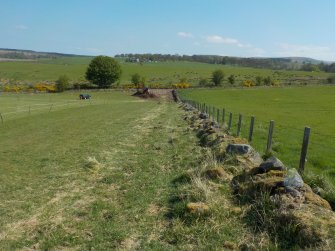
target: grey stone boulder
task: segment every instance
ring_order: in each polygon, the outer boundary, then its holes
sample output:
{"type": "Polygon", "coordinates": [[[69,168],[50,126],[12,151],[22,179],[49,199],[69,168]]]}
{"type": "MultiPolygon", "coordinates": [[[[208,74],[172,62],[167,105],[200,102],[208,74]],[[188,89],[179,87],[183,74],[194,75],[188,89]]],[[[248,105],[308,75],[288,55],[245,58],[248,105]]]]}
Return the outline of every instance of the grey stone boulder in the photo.
{"type": "Polygon", "coordinates": [[[253,148],[250,145],[246,144],[229,144],[226,149],[226,151],[228,154],[232,154],[243,155],[248,154],[252,152],[253,152],[253,148]]]}
{"type": "Polygon", "coordinates": [[[200,113],[199,116],[200,119],[207,119],[208,117],[209,116],[205,113],[200,113]]]}
{"type": "Polygon", "coordinates": [[[216,128],[220,128],[220,127],[219,123],[218,123],[214,121],[211,122],[211,127],[216,128]]]}
{"type": "Polygon", "coordinates": [[[265,173],[271,171],[269,170],[284,171],[286,170],[286,168],[282,162],[277,158],[273,156],[272,156],[262,163],[260,165],[258,169],[259,173],[265,173]]]}
{"type": "Polygon", "coordinates": [[[302,194],[296,189],[292,187],[285,187],[285,192],[293,196],[294,197],[302,197],[302,194]]]}
{"type": "Polygon", "coordinates": [[[288,172],[284,178],[284,185],[285,187],[298,188],[302,188],[304,185],[303,179],[302,178],[296,169],[292,168],[294,169],[289,169],[288,172]]]}

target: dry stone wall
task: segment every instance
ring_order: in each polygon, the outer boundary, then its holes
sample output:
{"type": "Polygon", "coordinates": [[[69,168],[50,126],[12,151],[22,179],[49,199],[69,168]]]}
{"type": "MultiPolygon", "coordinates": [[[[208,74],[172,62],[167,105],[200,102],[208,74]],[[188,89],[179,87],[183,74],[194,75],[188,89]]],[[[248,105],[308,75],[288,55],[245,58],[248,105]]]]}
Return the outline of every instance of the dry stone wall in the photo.
{"type": "Polygon", "coordinates": [[[209,170],[204,174],[211,178],[216,177],[224,177],[225,182],[230,182],[231,186],[231,192],[235,195],[236,201],[239,205],[246,205],[249,209],[246,213],[249,219],[253,219],[256,221],[248,223],[259,225],[259,229],[271,232],[277,237],[282,233],[283,240],[292,242],[301,248],[312,248],[326,250],[334,250],[335,244],[335,215],[329,203],[314,192],[308,184],[304,183],[298,172],[294,169],[288,170],[280,160],[273,156],[265,160],[248,144],[247,140],[229,135],[228,131],[223,129],[215,122],[211,121],[205,113],[201,113],[189,104],[180,104],[185,111],[184,119],[188,121],[191,128],[196,131],[200,144],[204,147],[210,148],[216,159],[222,163],[223,167],[216,170],[209,170]]]}

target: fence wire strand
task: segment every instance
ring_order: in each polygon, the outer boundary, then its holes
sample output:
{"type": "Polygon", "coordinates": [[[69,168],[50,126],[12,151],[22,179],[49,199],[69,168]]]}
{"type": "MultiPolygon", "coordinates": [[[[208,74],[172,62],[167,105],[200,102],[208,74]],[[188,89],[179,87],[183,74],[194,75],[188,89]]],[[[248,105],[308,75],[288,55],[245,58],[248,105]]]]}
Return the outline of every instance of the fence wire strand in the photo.
{"type": "MultiPolygon", "coordinates": [[[[300,128],[294,126],[283,124],[282,121],[276,121],[274,126],[273,143],[272,149],[275,155],[284,161],[290,167],[298,168],[300,159],[301,148],[304,134],[304,127],[300,128]]],[[[335,167],[331,156],[335,149],[332,146],[334,142],[333,136],[325,134],[312,130],[311,132],[308,152],[306,166],[309,167],[311,166],[327,170],[331,167],[335,167]]],[[[269,125],[269,121],[265,121],[259,120],[255,117],[253,136],[253,140],[250,144],[258,151],[262,154],[265,153],[268,135],[269,125]]],[[[238,125],[239,113],[233,112],[222,107],[217,107],[203,103],[201,103],[203,107],[207,106],[211,109],[210,113],[213,117],[213,107],[215,107],[214,121],[217,121],[217,108],[220,112],[218,124],[222,125],[222,111],[224,108],[225,114],[224,119],[225,125],[228,125],[230,113],[232,113],[232,126],[230,130],[231,134],[236,135],[238,125]]],[[[250,127],[250,123],[252,115],[242,115],[242,119],[240,137],[248,139],[250,127]]],[[[190,102],[197,108],[198,103],[194,101],[184,101],[186,102],[190,102]]]]}

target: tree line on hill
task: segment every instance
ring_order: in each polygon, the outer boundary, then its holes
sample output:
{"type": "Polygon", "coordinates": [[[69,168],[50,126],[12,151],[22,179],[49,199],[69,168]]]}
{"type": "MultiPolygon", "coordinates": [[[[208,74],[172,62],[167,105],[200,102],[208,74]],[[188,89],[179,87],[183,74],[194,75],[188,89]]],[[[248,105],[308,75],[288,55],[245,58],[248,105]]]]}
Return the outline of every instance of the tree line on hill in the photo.
{"type": "Polygon", "coordinates": [[[335,73],[335,63],[327,64],[326,64],[322,62],[319,64],[312,64],[310,63],[304,64],[301,66],[301,70],[306,71],[312,72],[313,71],[322,71],[331,73],[335,73]]]}
{"type": "Polygon", "coordinates": [[[277,70],[292,70],[315,71],[335,72],[335,63],[328,64],[320,61],[306,58],[247,58],[235,57],[212,55],[196,55],[188,56],[190,55],[168,54],[119,54],[114,57],[120,58],[124,58],[126,62],[140,63],[153,62],[178,61],[182,61],[197,62],[213,64],[226,65],[248,67],[261,68],[265,68],[277,70]]]}
{"type": "Polygon", "coordinates": [[[46,58],[51,59],[49,58],[55,59],[53,58],[66,57],[87,57],[82,55],[68,54],[52,52],[38,52],[30,50],[10,49],[8,49],[0,48],[0,58],[17,59],[26,59],[30,60],[46,58]]]}

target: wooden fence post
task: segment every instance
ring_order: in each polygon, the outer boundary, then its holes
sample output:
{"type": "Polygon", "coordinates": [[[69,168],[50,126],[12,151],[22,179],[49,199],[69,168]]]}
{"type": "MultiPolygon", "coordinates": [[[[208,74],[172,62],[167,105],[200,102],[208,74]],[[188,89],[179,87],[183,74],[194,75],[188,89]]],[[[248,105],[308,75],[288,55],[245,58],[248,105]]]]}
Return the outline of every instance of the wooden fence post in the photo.
{"type": "Polygon", "coordinates": [[[272,120],[271,119],[269,127],[268,138],[266,152],[270,152],[272,149],[272,139],[274,127],[274,121],[272,120]]]}
{"type": "Polygon", "coordinates": [[[29,116],[31,113],[31,106],[29,104],[29,116]]]}
{"type": "Polygon", "coordinates": [[[220,121],[219,123],[220,115],[220,111],[221,110],[217,109],[217,122],[219,125],[220,121]]]}
{"type": "Polygon", "coordinates": [[[302,147],[301,152],[299,168],[299,172],[301,175],[304,171],[306,159],[308,146],[309,142],[310,131],[311,131],[310,127],[305,127],[304,132],[302,147]]]}
{"type": "Polygon", "coordinates": [[[210,109],[210,120],[214,120],[213,107],[214,106],[210,106],[209,111],[210,109]]]}
{"type": "Polygon", "coordinates": [[[53,105],[53,103],[50,107],[49,112],[51,112],[53,105]]]}
{"type": "Polygon", "coordinates": [[[0,112],[0,117],[3,125],[4,122],[2,114],[0,112]]]}
{"type": "Polygon", "coordinates": [[[253,136],[254,124],[255,118],[253,115],[251,118],[250,124],[249,135],[249,139],[248,139],[251,144],[253,136]]]}
{"type": "Polygon", "coordinates": [[[240,136],[242,121],[242,114],[239,114],[238,126],[237,131],[237,136],[240,136]]]}
{"type": "Polygon", "coordinates": [[[212,108],[212,121],[215,122],[215,109],[216,109],[214,105],[212,108]]]}
{"type": "Polygon", "coordinates": [[[225,110],[223,107],[222,112],[222,129],[224,127],[225,119],[225,110]]]}
{"type": "Polygon", "coordinates": [[[229,119],[228,130],[230,130],[232,126],[232,114],[230,111],[229,115],[229,119]]]}

